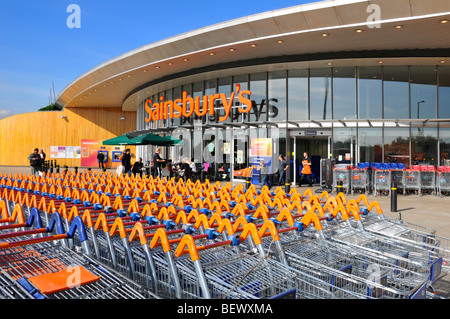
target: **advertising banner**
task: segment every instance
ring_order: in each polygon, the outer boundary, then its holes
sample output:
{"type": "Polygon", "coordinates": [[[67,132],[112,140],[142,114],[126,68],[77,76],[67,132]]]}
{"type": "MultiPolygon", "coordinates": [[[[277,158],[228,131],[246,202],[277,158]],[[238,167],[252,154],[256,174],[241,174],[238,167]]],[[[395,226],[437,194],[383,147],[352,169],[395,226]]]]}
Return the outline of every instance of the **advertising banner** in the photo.
{"type": "MultiPolygon", "coordinates": [[[[250,165],[256,168],[260,167],[261,159],[267,167],[267,169],[263,171],[269,174],[273,174],[272,147],[272,138],[251,138],[250,145],[251,146],[250,151],[250,165]]],[[[255,169],[252,174],[252,184],[259,184],[259,177],[260,171],[255,169]]]]}
{"type": "Polygon", "coordinates": [[[83,139],[81,142],[81,167],[99,167],[98,163],[97,156],[100,151],[105,155],[104,158],[104,164],[106,168],[114,168],[118,167],[121,163],[119,157],[122,153],[126,146],[116,146],[102,145],[102,140],[87,139],[83,139]]]}

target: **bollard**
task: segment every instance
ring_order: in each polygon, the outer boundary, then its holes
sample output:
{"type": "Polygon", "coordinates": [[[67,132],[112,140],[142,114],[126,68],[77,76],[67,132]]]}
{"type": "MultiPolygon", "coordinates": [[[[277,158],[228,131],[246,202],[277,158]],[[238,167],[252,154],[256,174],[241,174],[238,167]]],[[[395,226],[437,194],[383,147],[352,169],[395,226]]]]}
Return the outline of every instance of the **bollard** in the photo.
{"type": "Polygon", "coordinates": [[[391,212],[397,212],[397,188],[396,183],[393,182],[391,188],[391,212]]]}
{"type": "Polygon", "coordinates": [[[50,174],[53,174],[53,169],[54,169],[53,165],[53,161],[50,161],[50,174]]]}
{"type": "Polygon", "coordinates": [[[247,175],[246,180],[245,189],[248,190],[250,186],[251,182],[250,176],[249,178],[247,175]]]}
{"type": "Polygon", "coordinates": [[[66,164],[65,169],[65,175],[67,175],[68,171],[68,167],[66,164]]]}
{"type": "Polygon", "coordinates": [[[75,174],[76,176],[78,173],[78,167],[75,166],[74,168],[75,174]]]}
{"type": "Polygon", "coordinates": [[[59,174],[60,170],[60,166],[58,164],[56,167],[56,174],[59,174]]]}
{"type": "Polygon", "coordinates": [[[290,179],[287,179],[286,183],[285,184],[285,193],[288,194],[290,193],[291,186],[290,179]]]}
{"type": "Polygon", "coordinates": [[[343,190],[343,181],[338,181],[337,184],[337,194],[341,193],[343,190]]]}

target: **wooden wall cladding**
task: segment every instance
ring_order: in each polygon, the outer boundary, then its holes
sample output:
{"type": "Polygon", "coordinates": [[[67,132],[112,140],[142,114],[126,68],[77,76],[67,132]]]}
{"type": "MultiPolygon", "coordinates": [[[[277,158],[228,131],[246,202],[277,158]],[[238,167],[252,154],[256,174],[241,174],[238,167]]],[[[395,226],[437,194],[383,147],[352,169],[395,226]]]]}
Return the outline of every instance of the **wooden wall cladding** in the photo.
{"type": "MultiPolygon", "coordinates": [[[[124,112],[117,108],[66,108],[62,111],[50,111],[26,113],[8,117],[0,120],[0,166],[29,166],[28,156],[36,148],[43,149],[49,160],[50,146],[81,146],[81,139],[95,139],[104,140],[118,136],[128,132],[136,130],[136,112],[124,112]]],[[[61,166],[80,167],[81,159],[58,159],[57,164],[61,166]]],[[[131,147],[132,153],[135,153],[135,148],[131,147]]]]}

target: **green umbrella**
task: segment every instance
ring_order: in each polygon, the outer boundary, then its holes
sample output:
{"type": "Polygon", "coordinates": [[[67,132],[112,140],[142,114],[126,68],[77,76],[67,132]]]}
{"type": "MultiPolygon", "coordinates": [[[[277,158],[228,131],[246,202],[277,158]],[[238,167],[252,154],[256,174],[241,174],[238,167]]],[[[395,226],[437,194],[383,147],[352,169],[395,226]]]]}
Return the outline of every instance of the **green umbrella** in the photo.
{"type": "Polygon", "coordinates": [[[180,140],[172,139],[169,135],[168,137],[164,137],[151,133],[146,133],[133,138],[129,140],[128,145],[145,145],[168,146],[172,146],[181,142],[180,140]]]}
{"type": "Polygon", "coordinates": [[[125,134],[103,141],[103,145],[128,145],[131,139],[126,135],[128,134],[125,134]]]}

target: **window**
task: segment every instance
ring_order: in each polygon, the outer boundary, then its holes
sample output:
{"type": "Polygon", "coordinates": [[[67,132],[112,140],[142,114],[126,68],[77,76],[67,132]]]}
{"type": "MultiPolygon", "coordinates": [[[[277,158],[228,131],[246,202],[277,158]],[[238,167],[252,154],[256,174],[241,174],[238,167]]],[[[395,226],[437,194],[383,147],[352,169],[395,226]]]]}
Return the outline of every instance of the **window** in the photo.
{"type": "Polygon", "coordinates": [[[276,71],[269,73],[268,88],[268,121],[286,121],[286,71],[276,71]]]}
{"type": "Polygon", "coordinates": [[[382,68],[377,66],[378,67],[358,67],[358,119],[382,119],[382,68]]]}
{"type": "Polygon", "coordinates": [[[384,162],[390,162],[403,163],[407,167],[409,167],[410,158],[409,143],[409,128],[397,128],[384,128],[384,162]]]}
{"type": "Polygon", "coordinates": [[[356,92],[355,67],[346,67],[344,68],[333,68],[333,119],[356,119],[356,92]]]}
{"type": "Polygon", "coordinates": [[[450,67],[446,66],[440,66],[439,69],[439,118],[443,118],[450,119],[450,67]]]}
{"type": "Polygon", "coordinates": [[[331,119],[331,69],[327,68],[328,69],[310,69],[310,120],[324,120],[331,119]]]}
{"type": "Polygon", "coordinates": [[[244,120],[252,122],[261,122],[267,120],[267,110],[266,83],[266,73],[259,73],[255,74],[250,74],[250,90],[252,93],[251,97],[252,103],[252,110],[248,113],[244,113],[244,120]]]}
{"type": "Polygon", "coordinates": [[[409,71],[407,66],[389,66],[384,68],[384,80],[383,84],[384,102],[384,119],[406,119],[410,118],[409,105],[409,71]]]}
{"type": "Polygon", "coordinates": [[[302,70],[292,70],[288,71],[288,114],[288,121],[309,120],[308,109],[308,93],[309,89],[308,84],[308,72],[307,68],[302,70]]]}
{"type": "Polygon", "coordinates": [[[382,128],[358,128],[358,133],[359,155],[359,162],[383,162],[382,145],[382,128]]]}
{"type": "Polygon", "coordinates": [[[411,119],[429,119],[437,117],[437,91],[436,85],[437,77],[437,69],[433,66],[412,66],[410,69],[411,93],[411,119]]]}

